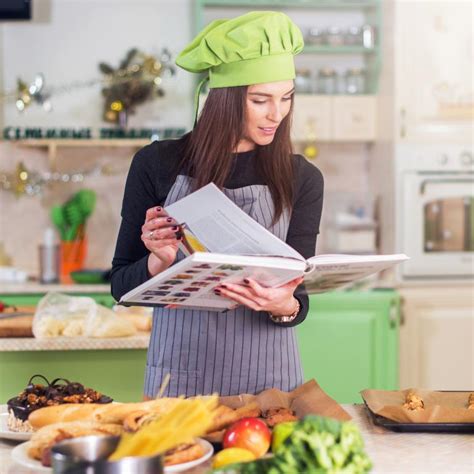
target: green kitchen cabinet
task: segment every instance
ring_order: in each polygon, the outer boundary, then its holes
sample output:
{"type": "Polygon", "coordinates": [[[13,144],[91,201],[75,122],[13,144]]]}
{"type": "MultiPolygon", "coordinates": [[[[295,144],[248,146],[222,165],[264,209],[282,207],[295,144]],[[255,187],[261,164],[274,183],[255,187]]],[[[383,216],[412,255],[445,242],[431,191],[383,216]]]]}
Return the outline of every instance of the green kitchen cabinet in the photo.
{"type": "Polygon", "coordinates": [[[361,402],[360,391],[366,388],[391,390],[398,389],[398,351],[400,298],[395,290],[373,290],[371,291],[340,291],[310,296],[310,307],[306,320],[297,327],[297,333],[305,380],[315,378],[323,390],[340,403],[348,403],[361,402]]]}
{"type": "MultiPolygon", "coordinates": [[[[11,305],[22,306],[35,306],[44,297],[44,293],[31,293],[25,294],[18,293],[14,294],[0,294],[0,301],[11,305]]],[[[111,307],[116,303],[110,293],[99,292],[95,293],[85,293],[75,292],[70,294],[70,296],[87,296],[93,298],[98,303],[107,307],[111,307]]],[[[69,294],[66,291],[65,294],[69,294]]]]}
{"type": "Polygon", "coordinates": [[[0,405],[16,395],[25,388],[30,377],[35,374],[43,374],[49,381],[59,377],[78,382],[110,396],[116,401],[127,402],[142,401],[147,349],[103,349],[101,350],[53,350],[0,352],[0,405]]]}
{"type": "MultiPolygon", "coordinates": [[[[6,403],[6,401],[24,389],[30,377],[35,374],[41,374],[50,380],[60,377],[79,382],[109,395],[118,401],[127,402],[138,401],[142,399],[147,349],[102,349],[94,350],[88,349],[72,350],[0,351],[0,404],[6,403]]],[[[0,294],[0,300],[8,304],[19,306],[35,306],[45,294],[39,293],[0,294]]],[[[75,291],[70,296],[88,296],[104,306],[111,307],[115,302],[109,292],[82,293],[75,291]]]]}

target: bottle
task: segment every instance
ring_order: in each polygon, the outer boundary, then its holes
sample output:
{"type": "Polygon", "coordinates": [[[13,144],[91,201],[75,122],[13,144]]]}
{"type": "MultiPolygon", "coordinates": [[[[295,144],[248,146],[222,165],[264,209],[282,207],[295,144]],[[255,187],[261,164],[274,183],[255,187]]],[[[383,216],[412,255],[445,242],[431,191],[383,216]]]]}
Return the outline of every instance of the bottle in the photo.
{"type": "Polygon", "coordinates": [[[362,45],[364,48],[371,49],[375,47],[375,30],[373,26],[368,24],[366,24],[362,26],[362,45]]]}
{"type": "Polygon", "coordinates": [[[46,228],[43,237],[43,242],[39,247],[39,279],[41,283],[46,284],[59,283],[60,254],[59,245],[57,242],[54,230],[51,228],[46,228]]]}

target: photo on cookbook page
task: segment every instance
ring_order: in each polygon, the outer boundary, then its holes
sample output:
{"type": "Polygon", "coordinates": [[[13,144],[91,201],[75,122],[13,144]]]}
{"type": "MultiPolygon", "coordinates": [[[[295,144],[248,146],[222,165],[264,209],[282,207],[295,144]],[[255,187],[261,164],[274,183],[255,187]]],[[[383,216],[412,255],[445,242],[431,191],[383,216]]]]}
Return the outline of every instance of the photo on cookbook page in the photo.
{"type": "Polygon", "coordinates": [[[174,308],[185,307],[225,309],[236,306],[231,300],[215,294],[213,290],[217,286],[225,282],[243,284],[244,278],[251,278],[265,286],[272,287],[281,285],[302,274],[296,267],[302,265],[299,261],[288,268],[282,268],[280,258],[276,262],[266,258],[266,263],[261,257],[236,257],[206,253],[195,253],[165,271],[166,275],[159,275],[149,280],[122,298],[121,303],[166,306],[174,308]],[[232,262],[237,259],[242,261],[241,265],[232,262]],[[222,263],[229,259],[231,263],[222,263]]]}

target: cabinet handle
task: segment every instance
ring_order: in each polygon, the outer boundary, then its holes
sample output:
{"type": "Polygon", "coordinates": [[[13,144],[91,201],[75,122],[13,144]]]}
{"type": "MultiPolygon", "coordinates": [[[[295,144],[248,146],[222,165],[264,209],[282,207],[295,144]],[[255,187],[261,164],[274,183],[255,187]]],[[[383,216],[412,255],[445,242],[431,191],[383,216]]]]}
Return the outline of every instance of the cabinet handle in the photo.
{"type": "Polygon", "coordinates": [[[405,300],[402,295],[400,298],[399,313],[399,325],[400,327],[404,325],[406,321],[405,314],[405,300]]]}
{"type": "Polygon", "coordinates": [[[395,328],[397,327],[397,323],[400,323],[400,319],[398,315],[398,309],[396,304],[392,302],[390,306],[389,313],[389,322],[390,328],[394,329],[395,328]]]}
{"type": "Polygon", "coordinates": [[[400,111],[400,138],[405,138],[406,136],[406,110],[405,108],[401,108],[400,111]]]}

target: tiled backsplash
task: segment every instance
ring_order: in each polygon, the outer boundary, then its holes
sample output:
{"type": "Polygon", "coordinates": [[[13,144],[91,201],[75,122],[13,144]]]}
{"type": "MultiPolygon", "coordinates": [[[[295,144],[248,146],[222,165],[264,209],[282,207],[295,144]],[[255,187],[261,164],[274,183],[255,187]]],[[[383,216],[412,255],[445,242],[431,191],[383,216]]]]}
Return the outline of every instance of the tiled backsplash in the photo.
{"type": "MultiPolygon", "coordinates": [[[[14,266],[36,275],[38,269],[38,250],[45,228],[52,225],[49,215],[51,205],[64,203],[74,192],[83,187],[92,188],[97,194],[97,206],[87,225],[87,231],[89,247],[86,262],[87,268],[109,268],[114,252],[116,237],[120,223],[120,213],[125,181],[129,166],[135,150],[131,148],[85,148],[61,149],[57,163],[59,171],[69,172],[86,171],[98,165],[107,165],[115,174],[90,177],[80,184],[56,184],[46,189],[42,196],[23,196],[17,197],[12,193],[0,189],[1,216],[0,221],[0,242],[4,243],[5,250],[13,259],[14,266]]],[[[337,192],[363,194],[368,192],[367,152],[364,145],[356,144],[337,145],[333,144],[320,145],[319,155],[314,162],[321,170],[325,178],[326,205],[329,199],[337,199],[337,192]]],[[[48,164],[45,151],[40,149],[19,147],[9,143],[0,143],[1,172],[14,170],[18,162],[22,161],[27,168],[38,171],[46,171],[48,164]]],[[[321,225],[321,234],[318,239],[318,252],[324,252],[325,222],[328,217],[323,211],[323,221],[321,225]]]]}

